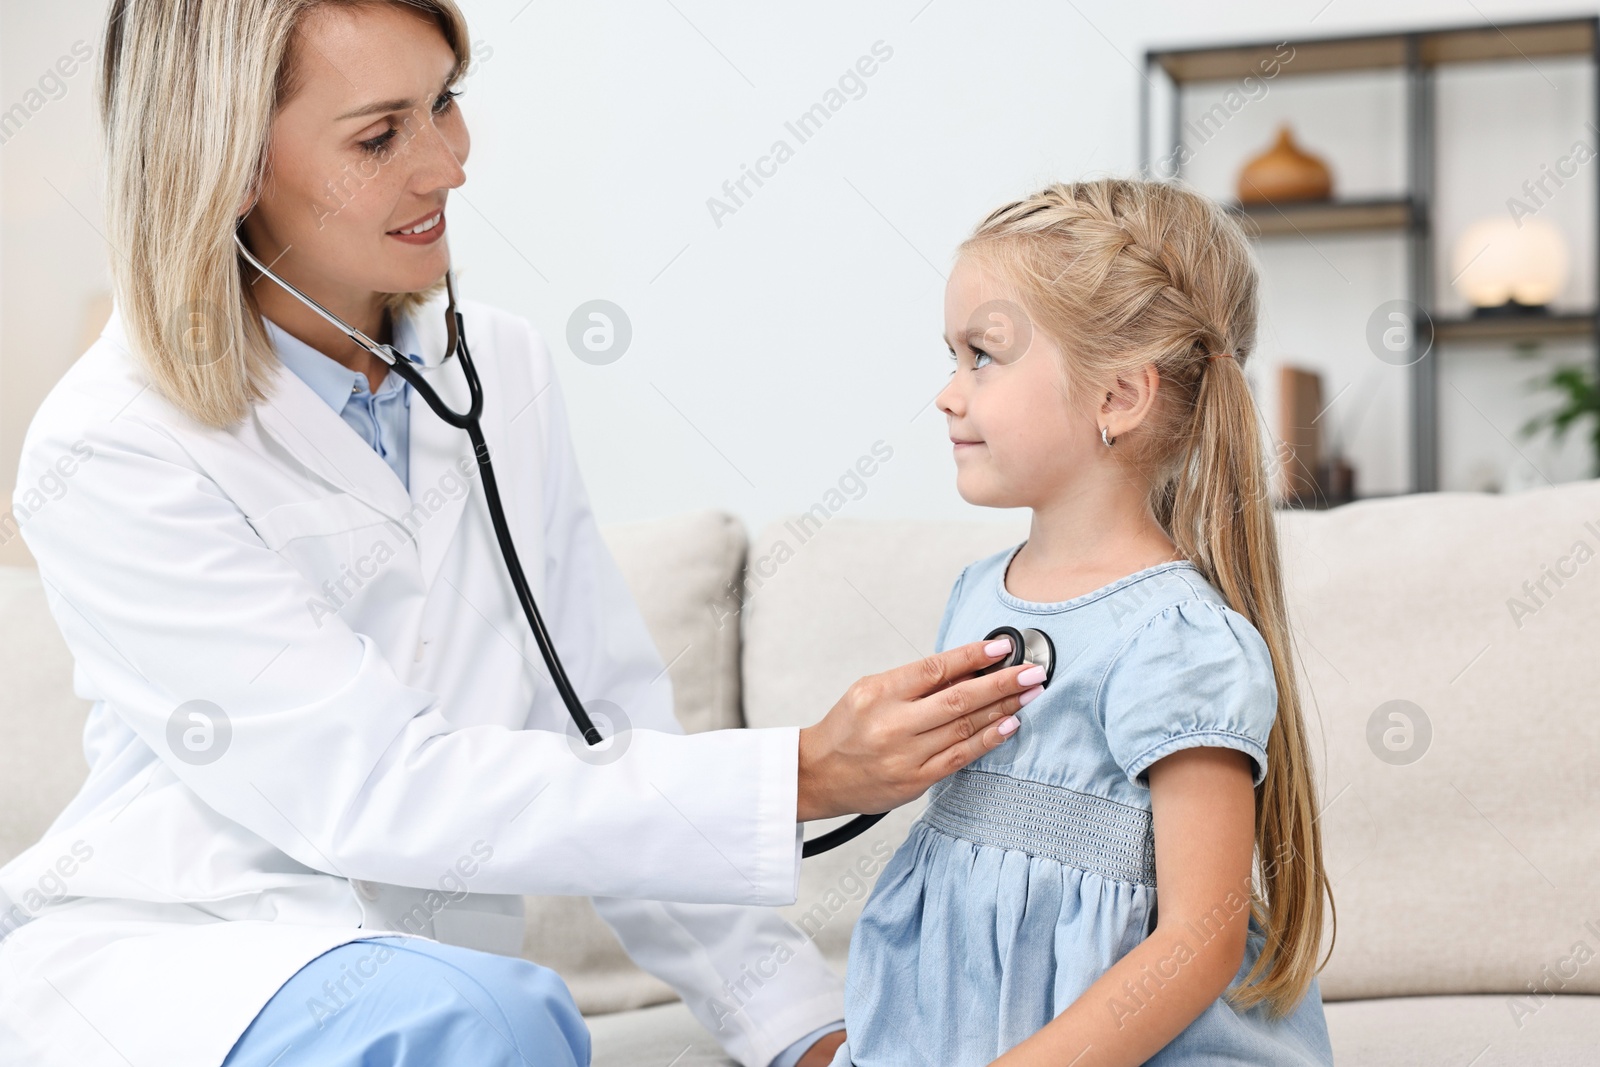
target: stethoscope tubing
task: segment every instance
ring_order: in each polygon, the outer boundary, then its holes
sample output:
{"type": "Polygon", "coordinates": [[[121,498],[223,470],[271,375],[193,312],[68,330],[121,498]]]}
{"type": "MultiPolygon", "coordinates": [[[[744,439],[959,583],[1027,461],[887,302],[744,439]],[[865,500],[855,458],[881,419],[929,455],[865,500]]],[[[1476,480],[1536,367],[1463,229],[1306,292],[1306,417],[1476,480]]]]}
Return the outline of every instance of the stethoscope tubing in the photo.
{"type": "MultiPolygon", "coordinates": [[[[467,414],[453,412],[405,358],[395,360],[392,367],[423,396],[424,400],[443,420],[468,432],[479,465],[486,501],[508,573],[553,679],[575,723],[591,747],[602,740],[572,688],[526,582],[505,517],[486,442],[481,431],[481,387],[467,346],[462,313],[454,309],[453,290],[450,313],[455,319],[456,353],[468,384],[471,403],[467,414]]],[[[802,845],[802,859],[836,848],[859,835],[882,819],[885,813],[863,815],[802,845]]]]}
{"type": "Polygon", "coordinates": [[[235,243],[252,265],[373,355],[387,364],[420,394],[431,409],[446,423],[467,431],[481,475],[486,501],[500,550],[520,604],[563,703],[586,743],[593,747],[604,740],[575,693],[530,590],[510,532],[488,448],[481,426],[482,388],[466,342],[463,317],[457,306],[452,270],[446,270],[448,346],[442,362],[457,354],[468,386],[470,401],[465,413],[452,410],[407,359],[387,345],[382,345],[348,324],[268,268],[246,246],[235,227],[235,243]]]}
{"type": "Polygon", "coordinates": [[[467,413],[459,414],[450,409],[407,359],[398,358],[391,364],[394,370],[418,392],[441,419],[467,431],[479,468],[486,501],[505,566],[555,685],[572,719],[586,742],[593,747],[604,739],[584,709],[569,680],[528,585],[509,528],[486,441],[481,428],[482,389],[468,349],[461,312],[454,308],[453,283],[448,283],[452,290],[450,314],[454,317],[456,341],[453,347],[467,382],[471,399],[467,413]]]}

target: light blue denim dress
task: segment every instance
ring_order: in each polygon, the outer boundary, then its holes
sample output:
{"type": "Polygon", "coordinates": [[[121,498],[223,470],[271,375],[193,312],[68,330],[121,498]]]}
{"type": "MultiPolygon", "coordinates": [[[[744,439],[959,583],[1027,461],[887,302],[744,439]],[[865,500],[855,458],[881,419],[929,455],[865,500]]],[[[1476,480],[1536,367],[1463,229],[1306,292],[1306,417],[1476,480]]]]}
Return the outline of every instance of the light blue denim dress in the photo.
{"type": "MultiPolygon", "coordinates": [[[[1189,561],[1172,561],[1136,572],[1091,593],[1049,605],[1021,600],[1005,590],[1004,575],[1021,544],[968,566],[953,587],[937,636],[938,650],[981,639],[997,625],[1042,629],[1053,640],[1057,663],[1048,688],[1021,713],[1018,735],[929,790],[929,804],[878,879],[851,938],[846,993],[847,1040],[831,1067],[941,1064],[957,1067],[987,1063],[1045,1026],[1154,929],[1157,892],[1147,767],[1165,755],[1196,745],[1241,750],[1254,760],[1256,784],[1265,778],[1267,740],[1277,709],[1273,667],[1264,640],[1189,561]]],[[[1296,1067],[1333,1063],[1319,989],[1316,983],[1290,1014],[1272,1021],[1265,1005],[1241,1012],[1219,998],[1148,1064],[1296,1067]]],[[[1159,974],[1101,1008],[1127,1026],[1137,1026],[1140,1008],[1159,994],[1159,974]]],[[[1237,986],[1260,954],[1265,937],[1252,917],[1237,986]]],[[[1210,936],[1198,928],[1190,939],[1195,950],[1210,936]]]]}

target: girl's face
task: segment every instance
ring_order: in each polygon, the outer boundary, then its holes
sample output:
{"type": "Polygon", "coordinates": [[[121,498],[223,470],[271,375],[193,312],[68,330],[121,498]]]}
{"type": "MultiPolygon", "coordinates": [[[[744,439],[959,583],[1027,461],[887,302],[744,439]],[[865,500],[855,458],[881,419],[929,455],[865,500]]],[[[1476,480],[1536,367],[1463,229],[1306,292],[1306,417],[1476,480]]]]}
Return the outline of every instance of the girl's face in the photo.
{"type": "Polygon", "coordinates": [[[441,279],[450,263],[443,213],[449,189],[464,184],[470,137],[447,80],[456,66],[455,55],[432,18],[395,4],[349,8],[326,4],[307,16],[293,45],[301,84],[271,123],[268,176],[244,227],[247,244],[274,271],[310,293],[339,306],[359,305],[381,292],[421,291],[441,279]],[[432,232],[405,240],[395,233],[439,215],[432,232]]]}
{"type": "Polygon", "coordinates": [[[1061,349],[1027,318],[1016,293],[983,261],[961,256],[948,279],[945,298],[945,341],[955,365],[951,380],[935,401],[946,415],[957,469],[957,489],[964,500],[975,505],[1002,508],[1039,508],[1071,494],[1072,487],[1100,458],[1095,449],[1105,451],[1094,416],[1079,399],[1069,395],[1061,349]]]}

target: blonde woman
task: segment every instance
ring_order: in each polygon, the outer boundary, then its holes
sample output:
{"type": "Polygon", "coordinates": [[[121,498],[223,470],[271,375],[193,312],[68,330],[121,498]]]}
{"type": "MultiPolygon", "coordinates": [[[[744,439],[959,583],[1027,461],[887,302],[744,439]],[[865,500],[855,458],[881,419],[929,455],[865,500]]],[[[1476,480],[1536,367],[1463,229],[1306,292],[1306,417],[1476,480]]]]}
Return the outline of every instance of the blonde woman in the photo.
{"type": "Polygon", "coordinates": [[[944,332],[954,371],[935,403],[947,415],[960,496],[978,506],[1032,509],[1028,539],[967,566],[953,587],[935,645],[941,649],[1000,625],[1041,629],[1068,654],[1012,742],[934,786],[929,805],[880,875],[851,939],[846,1013],[849,1035],[833,1063],[869,1067],[931,1063],[1104,1067],[1209,1064],[1321,1067],[1333,1061],[1315,974],[1329,886],[1322,856],[1308,743],[1297,690],[1260,426],[1243,368],[1255,347],[1258,277],[1245,235],[1214,203],[1177,184],[1110,179],[1053,185],[993,210],[962,245],[946,289],[944,332]],[[998,1017],[973,1009],[999,1002],[998,1017]]]}
{"type": "Polygon", "coordinates": [[[59,469],[68,489],[22,523],[58,624],[75,656],[77,692],[93,702],[85,733],[88,781],[40,841],[0,871],[0,1062],[47,1067],[588,1063],[588,1033],[560,976],[522,959],[521,894],[587,894],[641,965],[674,986],[731,1055],[750,1067],[825,1063],[843,1037],[840,983],[814,948],[766,906],[795,901],[802,821],[894,807],[1004,741],[1031,689],[1017,667],[975,677],[1005,646],[976,643],[860,681],[812,728],[681,733],[665,669],[590,512],[550,354],[525,319],[467,300],[460,305],[485,394],[484,427],[520,556],[577,693],[632,724],[602,755],[575,743],[501,564],[466,435],[438,419],[388,367],[246,264],[233,240],[349,324],[405,353],[458,410],[465,405],[458,360],[443,361],[449,192],[464,183],[469,136],[456,91],[469,63],[468,28],[452,0],[116,0],[108,15],[101,91],[115,311],[104,333],[44,400],[25,438],[19,486],[59,469]],[[728,1011],[726,985],[778,951],[784,964],[728,1011]]]}

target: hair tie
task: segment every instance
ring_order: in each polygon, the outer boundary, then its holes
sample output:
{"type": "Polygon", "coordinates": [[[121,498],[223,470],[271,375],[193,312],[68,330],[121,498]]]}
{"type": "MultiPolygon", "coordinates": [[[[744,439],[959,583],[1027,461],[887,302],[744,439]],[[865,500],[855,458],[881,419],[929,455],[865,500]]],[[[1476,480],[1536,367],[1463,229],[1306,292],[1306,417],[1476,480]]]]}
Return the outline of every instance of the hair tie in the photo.
{"type": "Polygon", "coordinates": [[[1206,360],[1208,363],[1218,358],[1234,358],[1234,353],[1230,352],[1225,352],[1223,353],[1215,353],[1207,355],[1206,360]]]}

